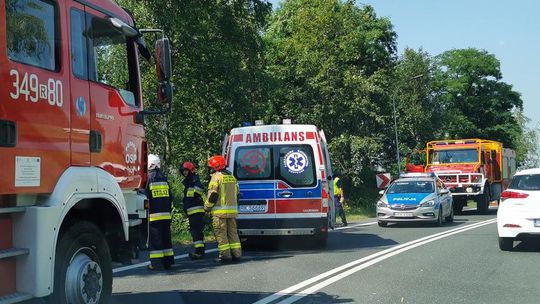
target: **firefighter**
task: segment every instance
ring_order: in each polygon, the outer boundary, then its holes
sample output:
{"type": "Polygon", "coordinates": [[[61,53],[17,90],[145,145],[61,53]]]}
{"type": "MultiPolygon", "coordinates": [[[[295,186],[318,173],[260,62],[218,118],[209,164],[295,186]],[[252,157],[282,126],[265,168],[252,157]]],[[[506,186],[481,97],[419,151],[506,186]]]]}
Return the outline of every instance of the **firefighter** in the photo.
{"type": "Polygon", "coordinates": [[[239,261],[241,254],[241,245],[237,230],[237,225],[236,221],[237,213],[238,184],[236,178],[229,172],[225,168],[225,160],[222,155],[212,156],[208,161],[208,165],[211,171],[211,179],[208,188],[207,199],[204,206],[205,211],[211,212],[213,219],[213,228],[218,244],[219,255],[217,262],[225,263],[239,261]]]}
{"type": "Polygon", "coordinates": [[[174,262],[174,253],[172,248],[171,233],[170,227],[171,223],[172,193],[166,177],[160,169],[160,160],[158,156],[153,154],[148,154],[148,181],[145,191],[149,201],[149,255],[151,264],[147,267],[151,270],[163,268],[169,270],[174,262]]]}
{"type": "Polygon", "coordinates": [[[204,202],[206,198],[203,187],[199,177],[196,173],[196,169],[193,163],[189,162],[184,162],[179,170],[184,177],[183,183],[184,187],[184,196],[183,201],[184,209],[189,221],[189,227],[193,242],[193,252],[188,254],[191,259],[202,259],[205,253],[204,234],[203,235],[204,223],[204,217],[205,213],[204,208],[204,202]]]}
{"type": "Polygon", "coordinates": [[[345,202],[342,184],[342,182],[339,177],[335,177],[333,182],[334,186],[334,199],[336,210],[336,212],[340,217],[344,227],[348,225],[345,214],[344,210],[344,206],[345,202]]]}

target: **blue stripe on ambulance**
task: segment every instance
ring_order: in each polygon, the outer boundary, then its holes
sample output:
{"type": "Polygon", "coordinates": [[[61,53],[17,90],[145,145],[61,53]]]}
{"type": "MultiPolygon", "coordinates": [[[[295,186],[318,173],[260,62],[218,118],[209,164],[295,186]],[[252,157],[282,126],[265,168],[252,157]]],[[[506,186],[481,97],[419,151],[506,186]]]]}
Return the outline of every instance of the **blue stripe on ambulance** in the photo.
{"type": "MultiPolygon", "coordinates": [[[[277,185],[278,181],[269,183],[267,182],[255,183],[257,182],[239,182],[239,187],[241,194],[240,200],[268,199],[274,199],[274,192],[279,193],[285,191],[291,192],[293,195],[289,198],[293,199],[297,199],[314,198],[312,199],[322,198],[322,187],[320,181],[315,187],[307,188],[295,188],[277,189],[277,185]]],[[[280,197],[276,197],[276,199],[280,199],[280,197]]]]}

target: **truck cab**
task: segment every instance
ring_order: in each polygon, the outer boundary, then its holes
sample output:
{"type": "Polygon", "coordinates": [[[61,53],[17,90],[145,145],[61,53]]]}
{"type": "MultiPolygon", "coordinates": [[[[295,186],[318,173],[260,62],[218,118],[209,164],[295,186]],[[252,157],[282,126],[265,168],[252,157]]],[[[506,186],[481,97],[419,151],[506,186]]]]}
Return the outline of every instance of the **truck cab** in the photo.
{"type": "MultiPolygon", "coordinates": [[[[0,161],[3,165],[0,187],[0,303],[7,298],[12,302],[48,296],[51,303],[86,303],[89,298],[104,303],[110,295],[112,282],[111,260],[121,260],[128,250],[130,234],[146,215],[144,204],[146,198],[136,190],[145,186],[147,146],[142,122],[144,115],[155,113],[143,109],[140,60],[151,59],[150,53],[130,14],[110,0],[0,0],[0,80],[4,85],[0,87],[0,161]],[[90,271],[97,285],[91,291],[76,279],[90,271]]],[[[170,52],[166,37],[157,40],[155,54],[159,82],[163,92],[162,101],[170,104],[170,52]]]]}

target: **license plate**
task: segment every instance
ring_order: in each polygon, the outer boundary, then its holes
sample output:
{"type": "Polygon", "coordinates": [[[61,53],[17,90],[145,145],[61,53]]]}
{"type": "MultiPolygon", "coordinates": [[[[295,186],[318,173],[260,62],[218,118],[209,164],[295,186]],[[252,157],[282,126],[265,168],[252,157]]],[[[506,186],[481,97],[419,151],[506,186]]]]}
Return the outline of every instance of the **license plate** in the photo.
{"type": "Polygon", "coordinates": [[[239,205],[238,208],[239,212],[244,213],[257,213],[266,212],[266,205],[239,205]]]}
{"type": "Polygon", "coordinates": [[[395,212],[394,215],[396,217],[413,217],[413,213],[409,212],[395,212]]]}
{"type": "Polygon", "coordinates": [[[533,220],[534,222],[534,227],[540,227],[540,219],[535,219],[533,220]]]}

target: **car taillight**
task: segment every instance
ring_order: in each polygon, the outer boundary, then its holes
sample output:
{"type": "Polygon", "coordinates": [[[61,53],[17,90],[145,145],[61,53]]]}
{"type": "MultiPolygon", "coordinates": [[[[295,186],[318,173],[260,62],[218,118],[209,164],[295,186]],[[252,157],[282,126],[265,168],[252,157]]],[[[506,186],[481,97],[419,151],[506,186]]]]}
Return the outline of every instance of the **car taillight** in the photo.
{"type": "Polygon", "coordinates": [[[503,201],[507,199],[517,199],[526,198],[530,195],[529,194],[518,192],[507,190],[506,190],[502,192],[501,196],[501,200],[503,201]]]}

